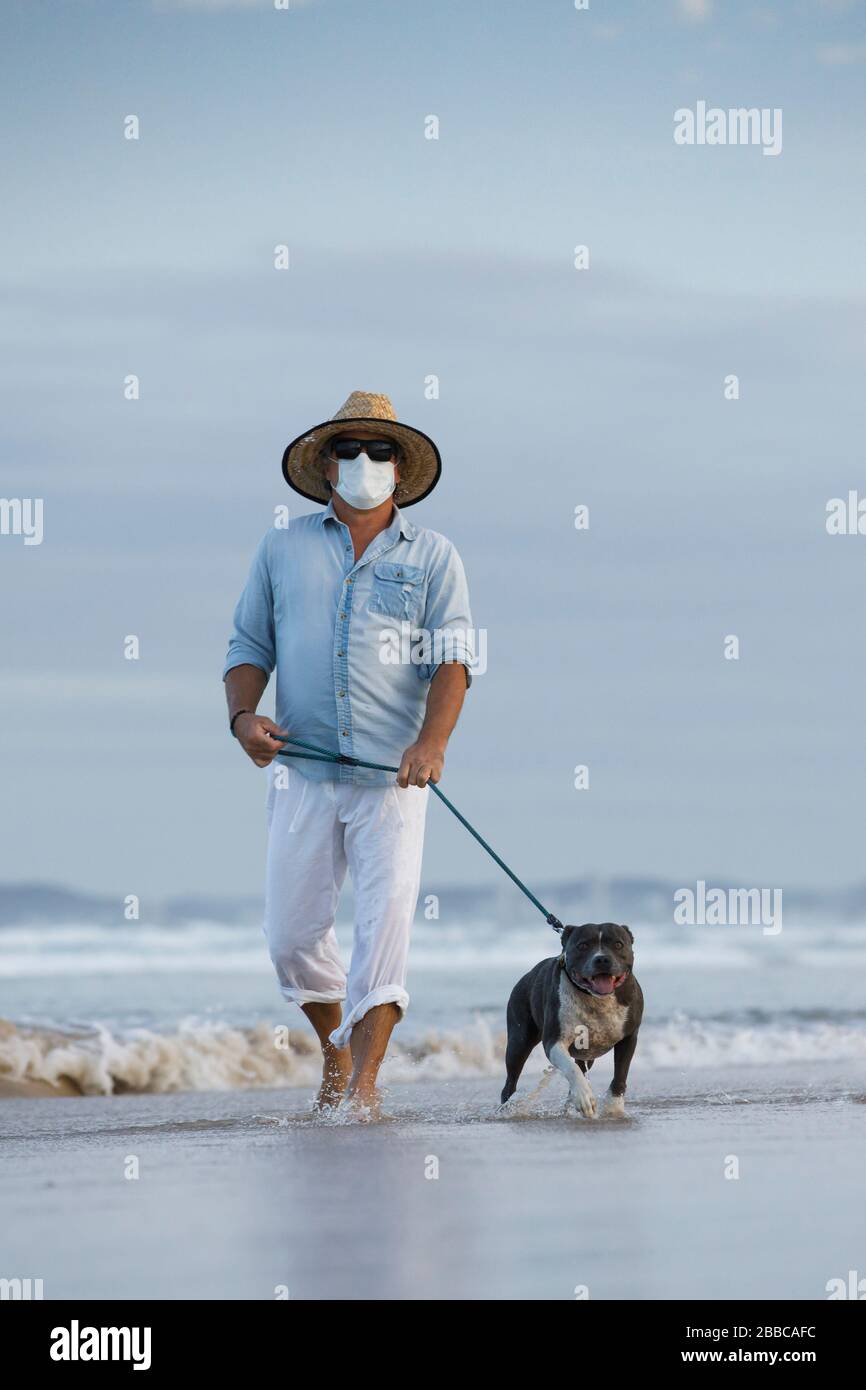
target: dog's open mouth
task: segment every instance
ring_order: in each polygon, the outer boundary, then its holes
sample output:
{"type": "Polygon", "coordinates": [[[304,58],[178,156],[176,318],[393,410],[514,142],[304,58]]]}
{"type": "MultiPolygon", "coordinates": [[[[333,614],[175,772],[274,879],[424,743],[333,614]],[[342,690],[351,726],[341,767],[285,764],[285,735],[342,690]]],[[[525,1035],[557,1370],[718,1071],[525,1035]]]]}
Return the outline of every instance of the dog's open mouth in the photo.
{"type": "Polygon", "coordinates": [[[618,975],[596,975],[591,977],[581,976],[581,983],[593,993],[601,996],[610,995],[627,980],[628,970],[618,975]]]}

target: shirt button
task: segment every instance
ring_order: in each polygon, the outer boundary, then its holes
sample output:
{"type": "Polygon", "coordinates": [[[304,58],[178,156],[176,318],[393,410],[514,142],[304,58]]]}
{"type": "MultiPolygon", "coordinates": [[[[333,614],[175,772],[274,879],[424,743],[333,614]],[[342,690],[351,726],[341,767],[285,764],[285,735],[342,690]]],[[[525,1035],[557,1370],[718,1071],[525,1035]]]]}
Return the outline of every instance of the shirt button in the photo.
{"type": "Polygon", "coordinates": [[[344,737],[348,737],[348,731],[346,730],[342,730],[342,736],[344,737]]]}
{"type": "Polygon", "coordinates": [[[345,692],[341,690],[337,692],[338,697],[342,698],[343,697],[344,697],[345,692]]]}
{"type": "Polygon", "coordinates": [[[341,650],[337,650],[337,655],[338,657],[342,657],[345,653],[341,650]]]}

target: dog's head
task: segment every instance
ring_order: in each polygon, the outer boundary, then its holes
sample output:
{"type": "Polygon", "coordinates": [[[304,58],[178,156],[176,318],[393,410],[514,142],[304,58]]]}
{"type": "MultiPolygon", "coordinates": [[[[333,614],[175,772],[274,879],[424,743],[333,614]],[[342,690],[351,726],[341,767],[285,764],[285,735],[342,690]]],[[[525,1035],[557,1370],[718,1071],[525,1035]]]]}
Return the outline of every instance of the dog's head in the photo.
{"type": "Polygon", "coordinates": [[[634,965],[633,935],[627,926],[610,923],[565,926],[561,938],[566,970],[573,982],[597,995],[609,995],[626,981],[634,965]]]}

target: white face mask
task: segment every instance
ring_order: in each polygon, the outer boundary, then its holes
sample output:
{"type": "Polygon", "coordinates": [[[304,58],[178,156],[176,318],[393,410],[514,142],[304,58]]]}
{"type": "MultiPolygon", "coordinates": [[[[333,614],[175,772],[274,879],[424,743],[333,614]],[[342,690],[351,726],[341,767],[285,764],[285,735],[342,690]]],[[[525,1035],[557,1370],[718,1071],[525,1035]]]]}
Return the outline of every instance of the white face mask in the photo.
{"type": "Polygon", "coordinates": [[[355,460],[339,460],[338,482],[333,487],[347,503],[356,509],[369,510],[383,503],[394,491],[396,482],[393,462],[379,462],[372,460],[362,451],[355,460]]]}

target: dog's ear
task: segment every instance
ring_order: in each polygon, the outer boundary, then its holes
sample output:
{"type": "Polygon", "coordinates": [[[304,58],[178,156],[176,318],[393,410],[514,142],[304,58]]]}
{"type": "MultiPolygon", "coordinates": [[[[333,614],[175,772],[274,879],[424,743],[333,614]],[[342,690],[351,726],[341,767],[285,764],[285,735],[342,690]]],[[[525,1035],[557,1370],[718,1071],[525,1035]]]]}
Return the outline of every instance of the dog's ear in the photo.
{"type": "Polygon", "coordinates": [[[566,925],[563,930],[560,936],[560,941],[562,949],[564,950],[568,937],[576,928],[572,925],[566,925]]]}
{"type": "Polygon", "coordinates": [[[628,937],[632,944],[634,943],[634,937],[632,932],[630,928],[626,925],[622,924],[620,929],[627,933],[628,937]]]}

